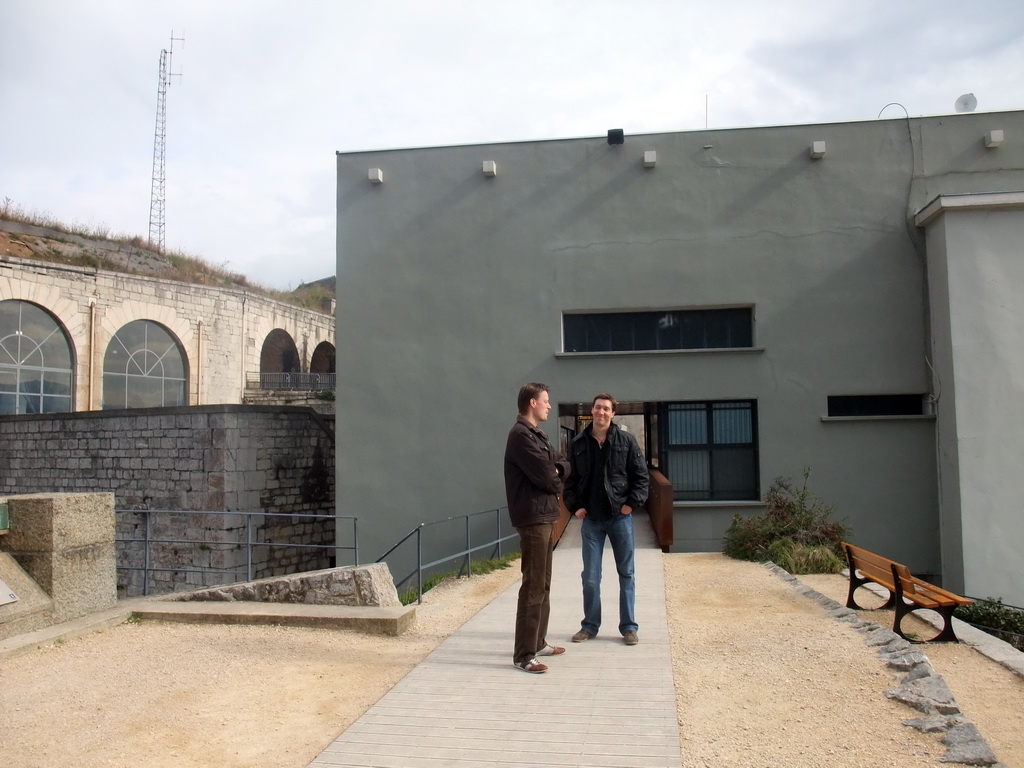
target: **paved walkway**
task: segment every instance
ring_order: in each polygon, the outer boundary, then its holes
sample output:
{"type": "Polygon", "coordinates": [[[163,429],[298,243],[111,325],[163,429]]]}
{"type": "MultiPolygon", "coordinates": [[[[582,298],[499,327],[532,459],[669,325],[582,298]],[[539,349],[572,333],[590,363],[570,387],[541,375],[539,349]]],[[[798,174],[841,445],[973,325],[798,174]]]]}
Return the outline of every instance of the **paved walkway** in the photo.
{"type": "Polygon", "coordinates": [[[605,625],[598,637],[579,645],[569,642],[582,617],[580,522],[572,520],[555,552],[548,641],[568,648],[564,655],[544,659],[550,670],[537,676],[514,669],[511,658],[518,581],[462,626],[318,756],[308,768],[335,766],[394,768],[573,766],[586,767],[673,768],[682,767],[665,604],[662,558],[645,512],[635,519],[637,592],[636,609],[641,644],[627,648],[617,630],[618,586],[609,545],[605,549],[602,607],[605,625]]]}

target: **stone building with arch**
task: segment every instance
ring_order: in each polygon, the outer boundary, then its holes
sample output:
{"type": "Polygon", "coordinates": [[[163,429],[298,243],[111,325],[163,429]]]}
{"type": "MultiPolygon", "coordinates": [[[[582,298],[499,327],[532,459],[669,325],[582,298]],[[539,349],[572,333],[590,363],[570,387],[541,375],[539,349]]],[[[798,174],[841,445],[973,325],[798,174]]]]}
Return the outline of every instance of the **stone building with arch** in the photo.
{"type": "Polygon", "coordinates": [[[0,415],[244,403],[247,386],[273,375],[294,377],[312,374],[322,389],[333,389],[335,325],[333,315],[293,306],[250,290],[186,283],[162,278],[50,263],[0,254],[0,415]]]}

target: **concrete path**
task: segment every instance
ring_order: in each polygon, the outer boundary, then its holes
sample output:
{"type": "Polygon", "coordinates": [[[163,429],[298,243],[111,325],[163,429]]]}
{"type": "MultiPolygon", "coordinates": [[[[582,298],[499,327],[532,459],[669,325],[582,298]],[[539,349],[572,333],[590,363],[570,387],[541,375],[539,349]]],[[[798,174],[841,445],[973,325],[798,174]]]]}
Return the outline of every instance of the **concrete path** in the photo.
{"type": "Polygon", "coordinates": [[[385,768],[544,766],[671,768],[682,765],[665,605],[662,557],[645,513],[636,515],[637,616],[640,645],[625,647],[617,630],[618,588],[610,546],[606,544],[602,595],[603,627],[598,637],[579,645],[569,642],[582,616],[580,522],[572,520],[555,552],[548,642],[567,647],[565,655],[542,659],[549,667],[547,674],[528,674],[513,668],[511,653],[519,582],[500,595],[453,634],[315,759],[309,767],[350,766],[385,768]]]}

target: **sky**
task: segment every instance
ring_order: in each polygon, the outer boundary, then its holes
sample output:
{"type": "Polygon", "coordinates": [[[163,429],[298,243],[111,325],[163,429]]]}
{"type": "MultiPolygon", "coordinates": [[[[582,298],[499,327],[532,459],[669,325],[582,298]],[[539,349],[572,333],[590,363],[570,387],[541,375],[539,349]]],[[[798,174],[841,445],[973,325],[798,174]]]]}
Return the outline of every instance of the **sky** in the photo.
{"type": "Polygon", "coordinates": [[[1017,0],[860,0],[854,3],[801,0],[736,0],[702,3],[685,0],[519,0],[515,2],[437,0],[0,0],[0,206],[113,235],[149,237],[160,51],[173,48],[166,104],[165,247],[244,275],[255,284],[284,291],[335,274],[335,152],[599,136],[620,127],[628,134],[885,119],[953,113],[958,96],[974,93],[978,112],[1024,109],[1024,4],[1017,0]]]}

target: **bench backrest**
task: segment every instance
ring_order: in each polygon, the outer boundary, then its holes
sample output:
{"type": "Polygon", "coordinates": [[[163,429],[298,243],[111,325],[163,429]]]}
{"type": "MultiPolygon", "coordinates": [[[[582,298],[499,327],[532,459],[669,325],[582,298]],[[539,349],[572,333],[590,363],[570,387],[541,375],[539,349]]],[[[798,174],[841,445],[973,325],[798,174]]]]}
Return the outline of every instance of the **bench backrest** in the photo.
{"type": "Polygon", "coordinates": [[[848,564],[851,570],[859,570],[866,577],[891,589],[895,588],[892,566],[898,564],[874,553],[843,541],[842,545],[844,550],[847,554],[848,564]]]}
{"type": "Polygon", "coordinates": [[[931,584],[912,575],[907,566],[893,562],[892,569],[893,576],[899,580],[902,593],[920,604],[940,606],[970,605],[973,601],[931,584]]]}

